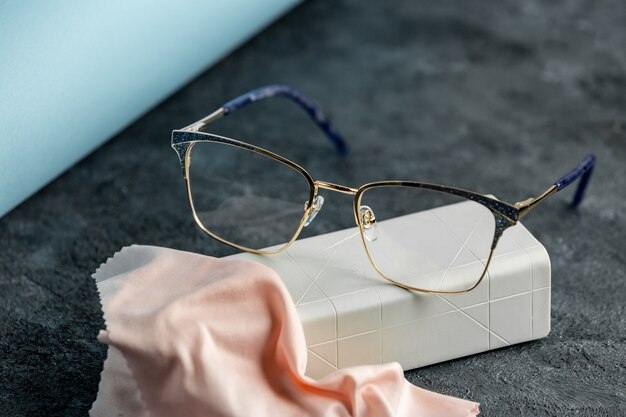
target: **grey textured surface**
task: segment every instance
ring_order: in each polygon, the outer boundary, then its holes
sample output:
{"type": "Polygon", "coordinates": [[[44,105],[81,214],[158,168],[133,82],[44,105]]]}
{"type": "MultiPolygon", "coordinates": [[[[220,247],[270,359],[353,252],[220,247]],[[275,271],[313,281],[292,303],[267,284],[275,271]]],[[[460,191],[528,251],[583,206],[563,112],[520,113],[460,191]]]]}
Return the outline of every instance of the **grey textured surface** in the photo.
{"type": "MultiPolygon", "coordinates": [[[[619,1],[441,1],[435,2],[313,1],[301,6],[142,118],[0,221],[0,415],[85,415],[95,397],[105,350],[94,338],[103,324],[92,271],[122,246],[134,243],[159,245],[219,256],[233,252],[203,235],[192,222],[177,158],[169,146],[170,130],[189,124],[240,93],[271,82],[294,85],[324,106],[352,146],[350,158],[342,160],[301,111],[280,100],[256,105],[224,120],[216,131],[266,147],[298,161],[319,178],[353,186],[375,179],[412,179],[454,185],[516,201],[540,192],[592,151],[599,157],[587,199],[577,212],[565,207],[571,191],[559,193],[530,215],[524,223],[542,241],[553,259],[552,333],[545,339],[408,372],[406,377],[419,386],[481,402],[484,416],[599,415],[626,415],[626,327],[625,323],[626,173],[626,3],[619,1]]],[[[318,234],[352,225],[350,204],[333,194],[307,232],[318,234]]]]}

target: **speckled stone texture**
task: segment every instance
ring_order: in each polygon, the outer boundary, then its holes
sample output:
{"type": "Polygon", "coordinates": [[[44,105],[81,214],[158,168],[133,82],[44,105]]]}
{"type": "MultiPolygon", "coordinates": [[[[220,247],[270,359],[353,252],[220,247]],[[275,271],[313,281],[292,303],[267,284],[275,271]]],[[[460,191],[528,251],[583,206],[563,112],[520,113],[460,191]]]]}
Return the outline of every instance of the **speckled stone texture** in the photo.
{"type": "MultiPolygon", "coordinates": [[[[512,202],[540,193],[592,151],[599,159],[586,199],[577,212],[566,208],[574,189],[557,193],[523,221],[547,248],[553,263],[552,333],[545,339],[407,372],[407,378],[421,387],[479,401],[484,416],[614,416],[626,414],[625,270],[626,228],[626,4],[622,1],[405,1],[401,2],[312,0],[303,4],[183,89],[0,220],[0,415],[13,416],[85,415],[96,395],[105,349],[95,338],[103,324],[96,288],[89,274],[120,247],[134,243],[158,245],[220,256],[233,252],[202,234],[193,223],[176,154],[170,147],[170,130],[188,125],[243,92],[266,84],[279,83],[295,86],[321,105],[350,143],[352,154],[343,160],[301,110],[281,98],[257,104],[216,123],[214,131],[272,149],[303,164],[315,177],[351,186],[378,179],[409,179],[447,184],[496,195],[512,202]]],[[[317,234],[353,225],[349,197],[332,193],[307,233],[317,234]]]]}

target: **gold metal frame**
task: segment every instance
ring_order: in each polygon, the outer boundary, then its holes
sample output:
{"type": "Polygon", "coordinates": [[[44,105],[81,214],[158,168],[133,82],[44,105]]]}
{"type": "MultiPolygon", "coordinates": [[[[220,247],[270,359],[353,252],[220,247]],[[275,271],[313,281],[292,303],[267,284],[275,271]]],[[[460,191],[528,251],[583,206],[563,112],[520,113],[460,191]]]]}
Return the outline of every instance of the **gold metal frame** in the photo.
{"type": "Polygon", "coordinates": [[[393,284],[411,291],[433,294],[456,294],[469,292],[481,283],[490,265],[494,250],[501,235],[507,228],[514,225],[533,208],[558,190],[554,184],[540,195],[513,204],[504,202],[483,194],[447,186],[407,181],[384,181],[368,183],[356,188],[314,179],[307,171],[295,162],[265,149],[234,139],[199,131],[209,123],[222,117],[225,112],[220,108],[216,112],[185,128],[172,132],[172,146],[178,154],[187,188],[188,200],[191,207],[194,220],[203,232],[220,242],[243,251],[264,255],[274,254],[285,250],[297,239],[313,209],[313,202],[320,189],[331,191],[354,196],[353,207],[355,221],[367,256],[374,269],[386,280],[393,284]],[[359,214],[363,192],[373,187],[409,187],[422,188],[460,196],[476,202],[488,208],[493,215],[496,226],[491,249],[480,277],[472,287],[462,291],[437,291],[427,290],[403,284],[384,274],[371,257],[365,241],[363,220],[359,214]],[[306,178],[310,189],[309,199],[297,230],[291,239],[281,247],[271,250],[263,250],[242,246],[224,239],[208,230],[202,223],[198,216],[194,206],[189,176],[190,156],[194,145],[199,142],[213,142],[235,147],[267,157],[283,164],[298,172],[306,178]]]}
{"type": "MultiPolygon", "coordinates": [[[[364,226],[361,218],[357,214],[361,205],[362,196],[364,192],[371,188],[384,187],[399,187],[435,189],[442,188],[459,191],[465,193],[475,194],[471,192],[461,189],[430,184],[404,181],[383,181],[379,182],[369,183],[360,187],[355,196],[353,210],[357,221],[357,225],[360,231],[359,235],[369,261],[376,271],[386,280],[395,285],[408,290],[422,293],[433,294],[460,294],[469,292],[478,286],[482,281],[486,273],[492,259],[497,242],[503,231],[499,233],[495,230],[491,248],[482,272],[475,284],[469,288],[461,291],[439,291],[427,290],[401,283],[386,275],[377,265],[371,256],[365,240],[364,226]]],[[[494,216],[497,226],[497,218],[494,209],[487,207],[494,216]]],[[[514,225],[518,221],[507,218],[511,223],[510,225],[514,225]]],[[[488,196],[477,194],[485,199],[494,200],[488,196]]],[[[447,191],[437,190],[445,193],[447,191]]]]}
{"type": "MultiPolygon", "coordinates": [[[[213,238],[225,244],[243,251],[266,255],[278,253],[288,248],[297,238],[302,230],[307,219],[313,209],[313,200],[317,194],[318,186],[309,173],[297,164],[279,155],[267,150],[232,139],[216,135],[199,132],[200,135],[207,136],[205,140],[195,140],[184,143],[190,144],[186,148],[184,156],[184,175],[186,186],[188,199],[194,219],[200,229],[213,238]],[[250,151],[269,158],[281,163],[299,173],[307,180],[310,190],[309,198],[306,205],[306,209],[299,223],[297,230],[291,239],[281,247],[273,250],[264,250],[246,247],[227,240],[215,234],[206,228],[200,219],[196,211],[192,195],[189,171],[192,149],[195,144],[202,141],[209,142],[216,142],[250,151]]],[[[319,187],[325,187],[324,184],[319,187]]]]}

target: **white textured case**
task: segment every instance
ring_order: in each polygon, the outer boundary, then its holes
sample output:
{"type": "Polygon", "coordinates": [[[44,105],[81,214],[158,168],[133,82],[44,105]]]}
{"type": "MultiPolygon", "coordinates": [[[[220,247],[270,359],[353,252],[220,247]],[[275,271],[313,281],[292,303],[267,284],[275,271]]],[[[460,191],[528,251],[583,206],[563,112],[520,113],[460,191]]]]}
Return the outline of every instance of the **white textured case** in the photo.
{"type": "MultiPolygon", "coordinates": [[[[339,368],[396,361],[406,370],[544,337],[550,332],[550,262],[546,249],[520,224],[506,230],[500,240],[484,280],[473,290],[464,294],[438,295],[413,293],[388,283],[377,273],[368,260],[356,227],[296,241],[287,251],[272,255],[237,254],[230,257],[257,261],[269,266],[280,275],[293,299],[304,327],[308,350],[307,375],[318,378],[339,368]]],[[[449,222],[441,230],[451,230],[455,225],[449,222]]],[[[407,221],[410,215],[391,221],[407,221]]],[[[443,223],[447,216],[436,216],[443,223]]],[[[439,210],[451,210],[449,205],[439,210]]]]}

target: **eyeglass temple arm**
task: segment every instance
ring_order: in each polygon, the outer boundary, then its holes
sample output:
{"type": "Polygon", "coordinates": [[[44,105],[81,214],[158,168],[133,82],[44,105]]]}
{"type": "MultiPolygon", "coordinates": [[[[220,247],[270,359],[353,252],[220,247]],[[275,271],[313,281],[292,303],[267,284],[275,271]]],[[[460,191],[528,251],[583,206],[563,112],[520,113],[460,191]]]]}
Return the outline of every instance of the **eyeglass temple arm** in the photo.
{"type": "Polygon", "coordinates": [[[515,203],[515,207],[519,208],[519,218],[521,218],[529,212],[535,206],[549,196],[565,188],[580,178],[579,183],[571,203],[571,207],[577,207],[582,201],[595,166],[596,158],[594,155],[590,154],[575,168],[555,182],[552,186],[545,191],[539,196],[515,203]]]}
{"type": "Polygon", "coordinates": [[[186,128],[191,130],[198,131],[205,127],[208,124],[224,116],[226,116],[252,103],[268,98],[280,96],[290,99],[302,108],[325,134],[335,146],[338,152],[342,155],[346,155],[349,149],[347,144],[343,137],[334,127],[330,121],[321,111],[318,106],[298,91],[290,87],[283,85],[270,85],[253,90],[238,97],[228,102],[215,112],[186,128]]]}

